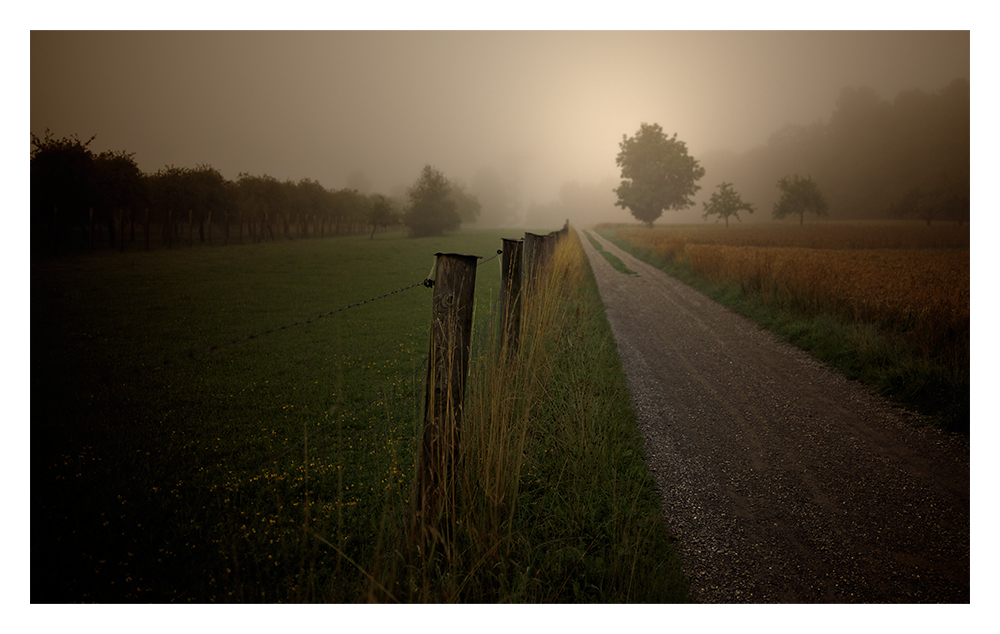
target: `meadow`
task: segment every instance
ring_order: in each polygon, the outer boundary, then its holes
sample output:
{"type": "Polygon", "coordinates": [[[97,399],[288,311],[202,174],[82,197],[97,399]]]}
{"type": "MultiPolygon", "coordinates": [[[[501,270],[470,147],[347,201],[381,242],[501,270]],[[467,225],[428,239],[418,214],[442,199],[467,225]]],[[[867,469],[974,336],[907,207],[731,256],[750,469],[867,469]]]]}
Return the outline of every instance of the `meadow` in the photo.
{"type": "Polygon", "coordinates": [[[577,238],[563,242],[547,295],[524,309],[536,315],[517,357],[496,353],[494,312],[499,285],[499,258],[491,259],[509,232],[469,231],[442,238],[409,239],[400,234],[139,252],[92,252],[31,262],[31,597],[33,602],[540,601],[684,601],[686,592],[646,466],[611,335],[577,238]],[[459,498],[452,544],[445,559],[414,547],[408,530],[428,338],[431,290],[420,284],[431,271],[436,251],[484,255],[477,273],[476,310],[459,498]]]}
{"type": "Polygon", "coordinates": [[[663,226],[653,230],[606,226],[601,231],[620,246],[719,299],[856,378],[870,384],[897,401],[934,417],[939,424],[951,430],[968,431],[969,419],[970,305],[969,227],[952,223],[931,227],[919,222],[822,223],[797,226],[775,223],[738,225],[727,229],[713,225],[663,226]]]}

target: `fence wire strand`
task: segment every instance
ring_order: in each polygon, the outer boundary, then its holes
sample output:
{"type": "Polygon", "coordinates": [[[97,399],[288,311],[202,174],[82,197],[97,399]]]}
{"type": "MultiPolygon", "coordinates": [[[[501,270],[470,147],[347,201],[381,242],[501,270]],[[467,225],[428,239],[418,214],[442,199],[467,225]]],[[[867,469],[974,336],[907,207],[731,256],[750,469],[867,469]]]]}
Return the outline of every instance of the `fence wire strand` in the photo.
{"type": "Polygon", "coordinates": [[[181,359],[192,359],[221,349],[250,341],[267,335],[297,327],[311,324],[323,318],[354,308],[375,302],[406,291],[422,286],[429,287],[428,278],[419,282],[361,301],[350,304],[318,315],[310,319],[297,321],[278,327],[273,328],[218,344],[203,348],[193,349],[182,357],[166,358],[160,363],[160,367],[164,367],[176,362],[181,359]]]}

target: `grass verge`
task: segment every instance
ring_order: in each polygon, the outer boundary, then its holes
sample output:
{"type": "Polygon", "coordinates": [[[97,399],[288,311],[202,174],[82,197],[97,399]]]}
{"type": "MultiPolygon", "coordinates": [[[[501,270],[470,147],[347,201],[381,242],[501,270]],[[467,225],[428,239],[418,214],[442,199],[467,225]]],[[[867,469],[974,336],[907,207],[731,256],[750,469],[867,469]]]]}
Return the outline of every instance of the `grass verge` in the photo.
{"type": "Polygon", "coordinates": [[[596,250],[611,264],[614,269],[628,275],[639,275],[630,269],[615,255],[603,249],[602,245],[588,232],[587,237],[596,250]]]}

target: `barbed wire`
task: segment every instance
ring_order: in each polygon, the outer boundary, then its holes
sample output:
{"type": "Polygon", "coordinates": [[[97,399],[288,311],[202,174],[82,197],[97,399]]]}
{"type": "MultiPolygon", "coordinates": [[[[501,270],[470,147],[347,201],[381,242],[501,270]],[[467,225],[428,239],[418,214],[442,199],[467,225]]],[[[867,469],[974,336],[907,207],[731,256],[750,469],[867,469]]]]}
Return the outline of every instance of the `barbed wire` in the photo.
{"type": "MultiPolygon", "coordinates": [[[[165,358],[157,368],[168,366],[181,360],[189,360],[218,350],[250,341],[264,336],[296,327],[311,324],[322,318],[354,308],[375,302],[400,293],[422,286],[431,287],[432,283],[428,278],[422,281],[357,302],[352,303],[318,315],[310,319],[302,320],[269,329],[222,343],[206,347],[194,349],[183,355],[171,358],[165,358]]],[[[135,368],[133,372],[138,372],[141,368],[135,368]]]]}
{"type": "Polygon", "coordinates": [[[500,256],[503,252],[501,248],[496,251],[496,254],[489,258],[478,263],[477,264],[477,268],[495,259],[500,256]]]}
{"type": "MultiPolygon", "coordinates": [[[[429,288],[435,286],[430,274],[425,279],[419,282],[391,291],[320,314],[310,319],[301,320],[265,330],[242,337],[236,338],[226,342],[191,350],[187,353],[173,358],[164,358],[157,368],[166,367],[184,359],[188,360],[228,347],[251,341],[264,336],[292,328],[311,324],[322,318],[330,316],[340,312],[378,301],[397,294],[422,286],[429,288]]],[[[503,253],[502,249],[498,249],[492,257],[477,263],[478,267],[499,257],[503,253]]],[[[134,368],[132,373],[137,372],[142,368],[134,368]]],[[[432,273],[434,269],[433,263],[431,269],[432,273]]]]}

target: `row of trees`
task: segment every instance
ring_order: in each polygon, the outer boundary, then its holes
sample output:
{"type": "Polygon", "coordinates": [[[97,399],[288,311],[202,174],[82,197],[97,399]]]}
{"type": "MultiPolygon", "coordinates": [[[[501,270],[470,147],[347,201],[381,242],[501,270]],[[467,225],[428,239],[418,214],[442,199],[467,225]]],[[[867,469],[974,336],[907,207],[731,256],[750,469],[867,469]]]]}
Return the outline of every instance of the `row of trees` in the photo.
{"type": "MultiPolygon", "coordinates": [[[[697,182],[705,175],[705,169],[692,157],[688,155],[686,145],[674,135],[667,138],[660,125],[643,123],[634,138],[623,136],[616,162],[621,169],[623,181],[614,191],[618,197],[616,204],[624,209],[629,209],[633,216],[650,227],[668,209],[684,209],[694,204],[692,197],[701,189],[697,182]]],[[[806,212],[823,216],[828,215],[828,202],[812,178],[793,175],[780,178],[777,184],[782,193],[780,199],[774,206],[772,216],[777,219],[798,215],[802,224],[806,212]]],[[[739,219],[739,211],[755,212],[755,206],[743,200],[730,183],[722,182],[704,205],[703,219],[716,215],[728,225],[730,216],[739,219]]]]}
{"type": "MultiPolygon", "coordinates": [[[[918,91],[903,92],[892,103],[880,100],[871,89],[844,89],[829,123],[788,127],[772,136],[768,144],[739,157],[714,155],[708,162],[712,171],[725,179],[704,205],[705,217],[738,218],[738,211],[754,212],[754,205],[743,201],[734,182],[753,199],[773,205],[773,218],[815,213],[824,217],[832,210],[840,218],[914,217],[926,220],[946,219],[963,222],[970,218],[970,135],[969,82],[959,79],[934,95],[918,91]],[[798,177],[797,172],[811,174],[806,178],[798,177]]],[[[623,136],[617,161],[621,174],[617,205],[629,209],[636,218],[650,226],[667,209],[681,210],[691,206],[706,168],[688,154],[684,143],[664,134],[660,125],[643,123],[634,137],[623,136]]]]}
{"type": "Polygon", "coordinates": [[[167,166],[153,174],[142,173],[130,152],[92,152],[88,146],[94,139],[54,138],[47,132],[44,138],[31,137],[31,231],[33,248],[54,244],[64,247],[95,243],[96,233],[106,231],[107,239],[99,241],[114,247],[123,239],[135,240],[137,223],[148,239],[150,225],[156,227],[155,238],[167,247],[187,238],[193,241],[196,226],[198,242],[211,241],[213,233],[224,241],[243,236],[244,226],[251,241],[272,240],[294,236],[313,237],[354,235],[405,224],[414,236],[438,234],[458,229],[462,222],[475,222],[481,209],[478,200],[462,187],[449,182],[442,174],[428,165],[410,191],[408,205],[379,194],[362,194],[353,189],[331,190],[310,179],[280,181],[270,176],[241,173],[236,181],[227,180],[219,171],[207,164],[191,168],[167,166]]]}

